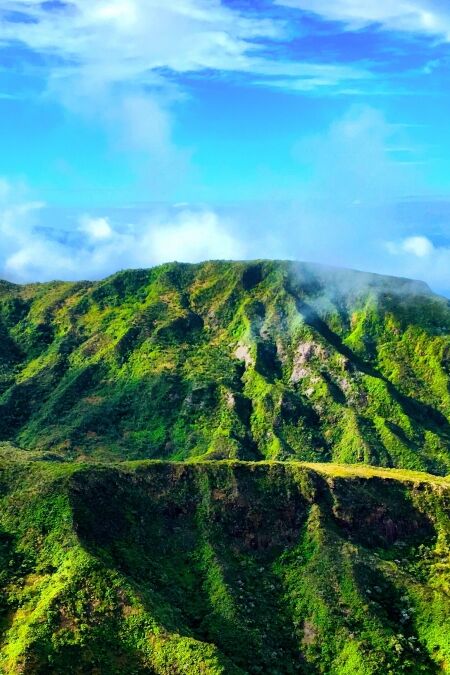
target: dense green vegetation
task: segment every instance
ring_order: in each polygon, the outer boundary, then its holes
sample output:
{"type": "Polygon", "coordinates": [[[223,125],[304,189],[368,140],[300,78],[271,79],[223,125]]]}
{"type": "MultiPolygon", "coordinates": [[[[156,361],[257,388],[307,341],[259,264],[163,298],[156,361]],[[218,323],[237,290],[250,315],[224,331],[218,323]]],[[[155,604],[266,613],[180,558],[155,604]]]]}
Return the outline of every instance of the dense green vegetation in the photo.
{"type": "Polygon", "coordinates": [[[426,286],[417,282],[287,262],[258,261],[249,263],[213,262],[191,265],[173,263],[149,270],[124,271],[100,282],[34,284],[22,286],[0,283],[0,440],[13,442],[17,447],[73,459],[109,460],[154,458],[179,460],[191,458],[261,460],[266,459],[363,463],[425,471],[445,475],[450,472],[450,303],[432,294],[426,286]]]}
{"type": "Polygon", "coordinates": [[[0,673],[55,674],[69,673],[217,675],[323,673],[382,674],[450,672],[450,481],[414,472],[323,466],[312,468],[299,463],[218,461],[193,463],[127,462],[114,466],[48,461],[25,461],[19,453],[14,460],[0,460],[0,673]]]}
{"type": "Polygon", "coordinates": [[[168,264],[154,269],[121,272],[101,282],[16,285],[0,281],[0,674],[250,675],[450,673],[450,305],[418,282],[286,262],[168,264]]]}

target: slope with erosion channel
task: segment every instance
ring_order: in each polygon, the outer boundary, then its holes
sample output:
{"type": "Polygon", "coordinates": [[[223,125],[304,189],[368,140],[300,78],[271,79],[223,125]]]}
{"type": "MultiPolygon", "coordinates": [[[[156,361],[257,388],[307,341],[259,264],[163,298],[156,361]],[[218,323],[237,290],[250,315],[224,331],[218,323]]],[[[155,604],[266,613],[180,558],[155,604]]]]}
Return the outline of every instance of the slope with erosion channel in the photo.
{"type": "Polygon", "coordinates": [[[193,265],[172,263],[148,270],[127,270],[100,282],[34,284],[25,286],[0,283],[0,439],[30,450],[44,450],[70,459],[91,457],[102,460],[154,458],[178,460],[192,458],[261,460],[266,459],[363,463],[425,471],[445,475],[450,471],[450,304],[418,282],[291,262],[258,261],[254,262],[210,262],[193,265]]]}
{"type": "Polygon", "coordinates": [[[0,461],[0,552],[2,577],[0,603],[0,673],[10,673],[201,674],[214,675],[330,673],[385,674],[450,672],[450,481],[409,471],[295,463],[218,461],[192,463],[134,462],[108,466],[55,462],[25,461],[19,453],[15,461],[0,461]]]}

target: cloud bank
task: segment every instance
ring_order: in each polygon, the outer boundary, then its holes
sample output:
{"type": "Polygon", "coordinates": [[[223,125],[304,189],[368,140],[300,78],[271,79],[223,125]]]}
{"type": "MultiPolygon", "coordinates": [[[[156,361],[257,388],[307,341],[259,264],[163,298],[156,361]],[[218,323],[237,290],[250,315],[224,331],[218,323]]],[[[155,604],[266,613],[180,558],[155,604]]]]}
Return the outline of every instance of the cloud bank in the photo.
{"type": "Polygon", "coordinates": [[[0,276],[18,282],[55,279],[100,278],[124,268],[149,266],[173,260],[192,262],[208,259],[284,258],[310,261],[425,280],[434,290],[450,295],[450,231],[444,227],[433,236],[419,229],[411,219],[399,219],[396,205],[423,186],[423,178],[414,161],[410,166],[397,163],[393,151],[408,142],[403,128],[391,125],[379,111],[366,107],[355,107],[331,124],[325,132],[299,141],[293,149],[294,158],[309,168],[309,178],[299,183],[298,199],[280,202],[268,198],[268,202],[216,206],[170,205],[136,209],[87,212],[71,212],[69,226],[53,229],[54,216],[48,218],[45,204],[31,196],[23,185],[13,185],[5,180],[0,181],[0,276]]]}
{"type": "Polygon", "coordinates": [[[113,224],[108,216],[80,215],[70,229],[64,232],[44,227],[39,217],[45,210],[45,204],[24,200],[24,191],[7,183],[4,179],[0,184],[0,276],[16,282],[43,281],[56,278],[69,280],[103,277],[119,269],[134,267],[147,267],[168,261],[196,262],[201,260],[219,258],[234,259],[247,257],[248,252],[244,243],[236,234],[234,224],[205,208],[192,210],[187,207],[153,213],[132,223],[113,224]]]}
{"type": "Polygon", "coordinates": [[[430,286],[450,296],[450,282],[449,278],[450,262],[450,245],[436,245],[427,237],[423,235],[417,235],[394,241],[386,241],[385,246],[392,258],[390,265],[397,270],[397,274],[426,280],[430,286]]]}
{"type": "Polygon", "coordinates": [[[418,230],[416,222],[399,220],[396,205],[422,188],[424,181],[417,166],[398,163],[392,150],[409,142],[404,129],[390,124],[378,110],[366,107],[354,107],[330,125],[326,131],[299,141],[293,149],[295,160],[309,168],[308,179],[299,183],[297,200],[277,202],[267,195],[268,202],[222,206],[154,206],[138,210],[82,212],[72,211],[68,227],[55,229],[43,203],[31,197],[24,186],[0,181],[0,276],[19,282],[60,278],[65,279],[98,278],[127,267],[146,267],[173,260],[192,262],[208,259],[288,258],[381,272],[425,280],[436,290],[450,295],[450,232],[444,230],[433,239],[428,233],[418,230]]]}

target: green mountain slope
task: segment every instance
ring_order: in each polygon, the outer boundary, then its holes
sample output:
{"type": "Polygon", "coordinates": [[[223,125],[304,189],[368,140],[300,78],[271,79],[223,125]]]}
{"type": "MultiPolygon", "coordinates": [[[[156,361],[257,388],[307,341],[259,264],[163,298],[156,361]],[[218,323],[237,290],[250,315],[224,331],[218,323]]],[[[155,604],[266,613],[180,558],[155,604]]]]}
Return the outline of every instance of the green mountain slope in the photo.
{"type": "Polygon", "coordinates": [[[450,472],[450,311],[448,301],[432,294],[423,283],[288,262],[250,262],[212,262],[193,265],[173,263],[149,270],[124,271],[98,283],[55,283],[18,286],[4,282],[0,284],[0,439],[26,449],[53,453],[67,458],[122,459],[155,458],[177,460],[192,458],[260,460],[269,459],[371,464],[420,470],[444,475],[450,472]]]}
{"type": "Polygon", "coordinates": [[[0,673],[91,674],[216,675],[330,673],[363,675],[450,672],[450,481],[413,472],[285,463],[208,462],[171,464],[145,461],[109,466],[56,462],[0,461],[0,673]]]}

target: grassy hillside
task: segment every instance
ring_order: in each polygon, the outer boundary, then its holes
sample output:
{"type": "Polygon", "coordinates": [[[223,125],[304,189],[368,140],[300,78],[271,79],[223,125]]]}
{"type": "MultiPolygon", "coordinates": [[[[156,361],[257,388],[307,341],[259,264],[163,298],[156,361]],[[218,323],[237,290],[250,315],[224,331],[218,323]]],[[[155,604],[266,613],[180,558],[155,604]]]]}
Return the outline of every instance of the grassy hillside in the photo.
{"type": "Polygon", "coordinates": [[[114,466],[22,461],[0,461],[0,672],[36,674],[84,673],[181,675],[334,673],[355,675],[450,672],[450,481],[424,474],[324,465],[316,469],[293,462],[206,462],[192,463],[132,462],[114,466]]]}
{"type": "Polygon", "coordinates": [[[122,272],[100,282],[0,285],[0,674],[246,675],[450,673],[450,477],[450,360],[450,304],[417,282],[294,263],[257,261],[249,263],[215,262],[122,272]]]}
{"type": "Polygon", "coordinates": [[[209,458],[268,459],[353,463],[357,462],[446,474],[450,472],[450,303],[432,294],[425,285],[416,282],[296,263],[263,261],[250,263],[212,262],[196,265],[170,264],[149,270],[124,271],[98,283],[55,283],[18,286],[4,282],[0,283],[0,439],[26,449],[53,453],[71,459],[209,458]]]}

